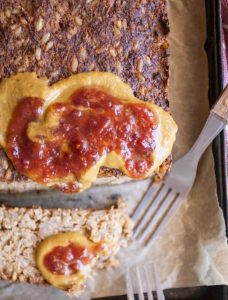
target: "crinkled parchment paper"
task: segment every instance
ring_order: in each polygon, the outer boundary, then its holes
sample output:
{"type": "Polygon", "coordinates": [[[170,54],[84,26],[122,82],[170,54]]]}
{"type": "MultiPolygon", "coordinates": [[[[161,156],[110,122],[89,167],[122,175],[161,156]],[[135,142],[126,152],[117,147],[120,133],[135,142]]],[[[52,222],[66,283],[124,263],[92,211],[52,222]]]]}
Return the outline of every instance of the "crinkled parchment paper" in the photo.
{"type": "MultiPolygon", "coordinates": [[[[228,249],[225,238],[223,217],[216,198],[216,186],[214,170],[214,164],[211,149],[209,149],[201,160],[195,185],[189,197],[172,221],[150,249],[145,259],[147,263],[151,261],[156,262],[162,282],[164,288],[220,284],[228,284],[228,249]]],[[[175,159],[186,153],[197,137],[208,115],[208,80],[207,59],[204,50],[204,44],[206,37],[206,28],[204,0],[169,0],[169,14],[171,30],[170,37],[171,55],[170,62],[171,68],[170,91],[171,108],[179,127],[179,132],[174,153],[175,159]]],[[[75,197],[63,196],[56,194],[40,196],[34,203],[49,206],[60,206],[65,207],[84,206],[103,207],[112,203],[113,199],[107,200],[111,195],[121,194],[127,199],[130,212],[151,184],[147,181],[137,182],[116,186],[94,188],[75,197]]],[[[6,282],[1,282],[0,289],[0,299],[15,299],[20,300],[35,299],[53,299],[58,300],[66,299],[64,293],[51,287],[39,287],[23,284],[10,284],[6,282]]],[[[123,274],[123,267],[113,272],[102,273],[94,280],[89,281],[93,297],[122,294],[126,293],[124,277],[119,278],[117,282],[113,279],[123,274]]],[[[23,201],[15,198],[7,200],[9,204],[31,205],[31,199],[35,199],[37,195],[28,194],[23,196],[23,201]]],[[[128,254],[135,262],[140,258],[139,251],[131,253],[128,249],[128,254]]],[[[126,258],[125,251],[119,255],[126,258]]]]}

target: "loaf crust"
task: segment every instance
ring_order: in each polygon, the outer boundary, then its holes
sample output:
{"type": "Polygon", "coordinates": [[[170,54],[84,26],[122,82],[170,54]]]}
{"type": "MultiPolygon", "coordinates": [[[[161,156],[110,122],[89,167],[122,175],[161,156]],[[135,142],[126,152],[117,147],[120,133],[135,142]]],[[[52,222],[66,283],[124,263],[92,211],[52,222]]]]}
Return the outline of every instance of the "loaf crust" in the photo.
{"type": "MultiPolygon", "coordinates": [[[[107,71],[115,73],[131,86],[136,96],[143,100],[153,102],[169,111],[167,90],[169,74],[169,66],[168,62],[169,50],[167,39],[169,27],[166,9],[166,0],[110,0],[106,1],[100,0],[92,0],[88,1],[80,0],[6,0],[0,2],[0,80],[16,73],[31,71],[35,72],[40,76],[46,76],[51,84],[72,74],[88,71],[107,71]]],[[[3,150],[0,148],[0,190],[18,190],[42,189],[44,188],[30,181],[25,177],[16,172],[3,150]]],[[[114,177],[120,178],[116,181],[126,181],[121,171],[102,167],[99,174],[99,178],[96,184],[109,183],[115,183],[114,177]]],[[[156,173],[156,178],[162,179],[172,163],[169,157],[156,173]]]]}

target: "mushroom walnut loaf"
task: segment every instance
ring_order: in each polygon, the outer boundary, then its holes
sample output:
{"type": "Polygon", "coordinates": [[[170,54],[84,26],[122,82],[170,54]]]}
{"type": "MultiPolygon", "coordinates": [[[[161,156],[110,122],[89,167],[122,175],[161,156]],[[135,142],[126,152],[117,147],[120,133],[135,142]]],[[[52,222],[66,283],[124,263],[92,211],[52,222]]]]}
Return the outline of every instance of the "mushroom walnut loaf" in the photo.
{"type": "MultiPolygon", "coordinates": [[[[168,102],[167,89],[169,73],[168,57],[169,51],[167,36],[169,29],[166,7],[166,0],[110,0],[106,1],[100,0],[93,0],[89,1],[79,0],[6,0],[0,2],[0,80],[17,72],[34,71],[40,76],[48,76],[50,84],[73,74],[88,71],[109,71],[118,75],[126,82],[130,84],[138,98],[156,103],[165,109],[169,106],[168,102]]],[[[33,189],[43,189],[15,171],[2,149],[0,151],[0,189],[28,190],[33,189]]],[[[114,177],[119,177],[118,181],[120,182],[126,179],[120,171],[102,167],[97,183],[115,183],[114,177]]],[[[170,167],[171,159],[169,157],[155,175],[161,179],[170,167]]]]}
{"type": "MultiPolygon", "coordinates": [[[[95,272],[99,269],[106,268],[116,263],[114,257],[120,248],[126,245],[131,235],[132,223],[121,206],[107,210],[96,211],[79,209],[53,209],[31,208],[7,208],[3,206],[0,209],[0,247],[1,251],[0,264],[0,279],[11,280],[36,284],[44,284],[45,281],[36,266],[34,256],[36,248],[42,240],[51,235],[62,232],[71,231],[76,231],[82,233],[92,241],[97,242],[108,240],[112,241],[112,245],[109,249],[106,255],[99,255],[94,266],[95,272]]],[[[81,291],[72,289],[70,293],[77,294],[81,291]]]]}

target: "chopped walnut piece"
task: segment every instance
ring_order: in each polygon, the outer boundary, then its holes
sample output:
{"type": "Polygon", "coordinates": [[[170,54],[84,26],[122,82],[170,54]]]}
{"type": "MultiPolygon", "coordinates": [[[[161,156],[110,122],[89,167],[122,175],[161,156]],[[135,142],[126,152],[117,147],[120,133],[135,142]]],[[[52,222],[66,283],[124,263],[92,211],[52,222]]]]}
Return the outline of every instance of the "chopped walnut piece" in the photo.
{"type": "Polygon", "coordinates": [[[76,72],[78,67],[78,60],[75,55],[74,57],[73,55],[72,62],[71,66],[72,72],[76,72]]]}
{"type": "Polygon", "coordinates": [[[5,13],[6,17],[9,18],[11,17],[11,11],[10,10],[6,10],[5,13]]]}
{"type": "Polygon", "coordinates": [[[140,58],[137,62],[137,71],[141,73],[143,69],[143,60],[141,59],[140,58]]]}
{"type": "Polygon", "coordinates": [[[15,34],[17,37],[21,35],[22,29],[22,27],[20,26],[15,30],[15,34]]]}
{"type": "Polygon", "coordinates": [[[53,47],[54,43],[53,41],[49,41],[46,45],[45,49],[46,53],[48,51],[53,47]]]}
{"type": "Polygon", "coordinates": [[[38,21],[36,23],[36,29],[37,31],[41,31],[43,27],[44,23],[44,21],[42,17],[39,17],[38,21]]]}
{"type": "Polygon", "coordinates": [[[117,26],[120,30],[122,27],[122,21],[120,20],[119,19],[116,23],[117,26]]]}
{"type": "Polygon", "coordinates": [[[139,42],[138,41],[134,41],[133,44],[132,50],[133,49],[135,52],[139,47],[139,42]]]}
{"type": "Polygon", "coordinates": [[[80,56],[84,61],[87,57],[87,52],[85,48],[83,46],[82,48],[81,46],[80,50],[79,54],[80,52],[80,56]]]}
{"type": "Polygon", "coordinates": [[[35,55],[36,59],[39,61],[41,58],[41,48],[37,47],[39,48],[36,48],[35,55]]]}
{"type": "Polygon", "coordinates": [[[76,16],[75,19],[76,24],[80,26],[82,25],[82,19],[80,17],[76,16]]]}
{"type": "Polygon", "coordinates": [[[109,51],[112,57],[116,57],[117,54],[115,49],[113,48],[112,47],[109,51]]]}
{"type": "Polygon", "coordinates": [[[44,34],[41,40],[41,44],[46,44],[50,38],[50,33],[48,32],[44,34]]]}

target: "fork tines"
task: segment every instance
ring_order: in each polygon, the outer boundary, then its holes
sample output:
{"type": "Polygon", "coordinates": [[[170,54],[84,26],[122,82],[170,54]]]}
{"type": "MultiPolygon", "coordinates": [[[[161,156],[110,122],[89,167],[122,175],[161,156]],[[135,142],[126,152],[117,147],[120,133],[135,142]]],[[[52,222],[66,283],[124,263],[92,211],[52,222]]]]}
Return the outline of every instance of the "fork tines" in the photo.
{"type": "Polygon", "coordinates": [[[180,205],[181,198],[179,194],[173,191],[171,187],[164,184],[159,184],[153,183],[139,204],[136,208],[132,216],[133,221],[135,224],[134,234],[134,238],[145,244],[151,243],[157,236],[176,211],[176,207],[180,205]]]}
{"type": "Polygon", "coordinates": [[[156,267],[154,264],[150,264],[147,266],[137,266],[133,268],[130,270],[128,269],[126,274],[127,294],[129,300],[134,300],[137,295],[139,300],[143,300],[147,299],[150,300],[154,300],[151,285],[150,287],[151,279],[150,281],[151,277],[150,275],[152,275],[155,286],[156,294],[156,299],[159,300],[165,300],[163,291],[161,286],[156,267]],[[135,291],[134,293],[133,285],[135,282],[135,291]]]}

